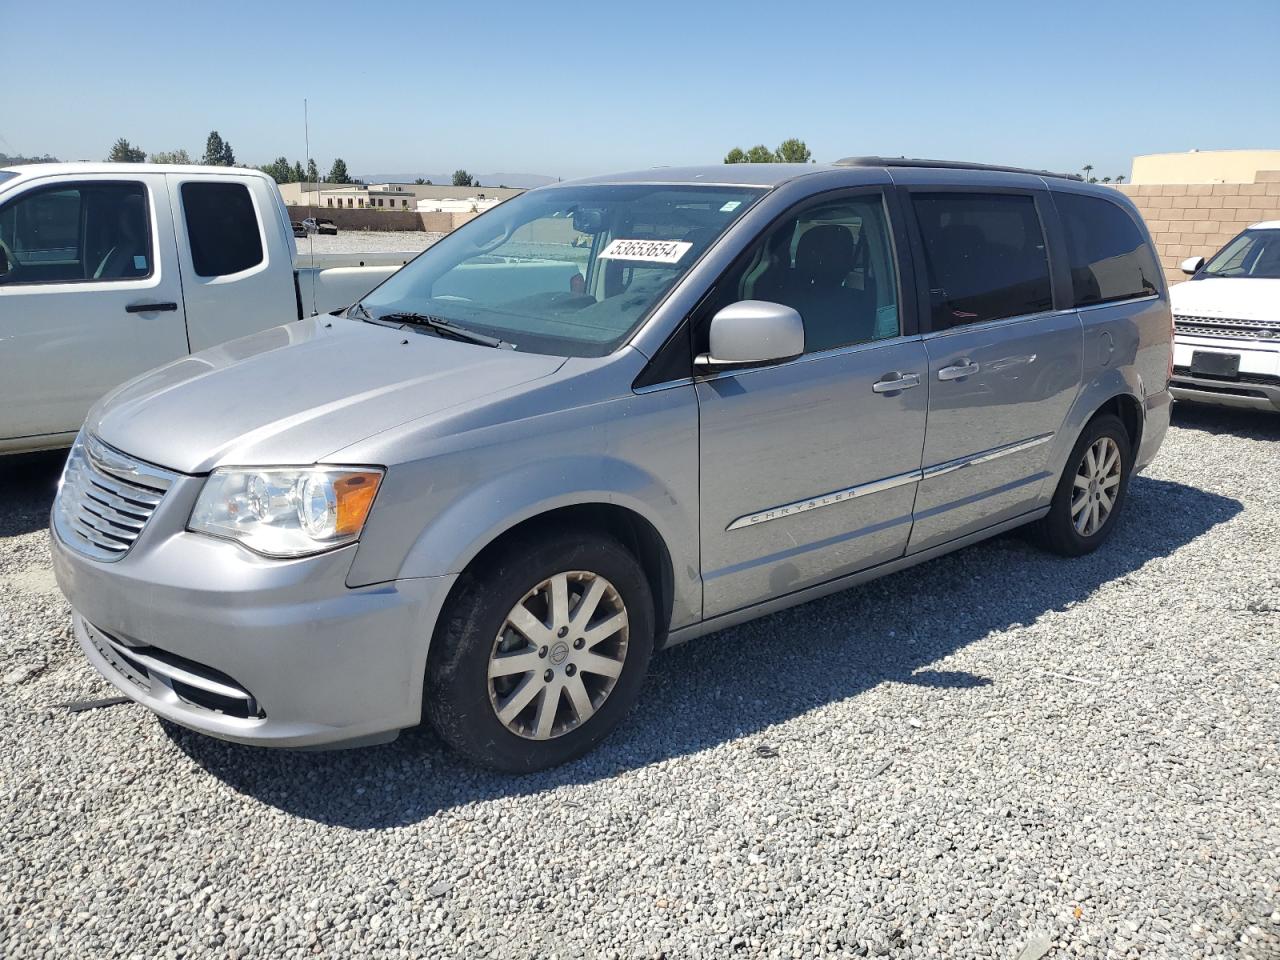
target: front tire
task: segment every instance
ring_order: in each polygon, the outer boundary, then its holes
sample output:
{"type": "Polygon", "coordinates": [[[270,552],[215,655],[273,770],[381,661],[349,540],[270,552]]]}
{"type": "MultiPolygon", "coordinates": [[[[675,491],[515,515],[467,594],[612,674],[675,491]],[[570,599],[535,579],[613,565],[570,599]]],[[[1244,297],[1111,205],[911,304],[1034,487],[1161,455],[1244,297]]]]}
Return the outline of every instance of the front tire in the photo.
{"type": "Polygon", "coordinates": [[[441,617],[427,667],[424,713],[443,741],[478,764],[510,772],[530,772],[562,764],[591,750],[615,728],[638,697],[653,648],[655,629],[654,605],[647,578],[635,558],[616,540],[595,533],[549,533],[520,538],[465,574],[441,617]]]}
{"type": "Polygon", "coordinates": [[[1133,459],[1130,438],[1122,422],[1113,414],[1099,414],[1087,424],[1072,451],[1054,494],[1049,513],[1037,523],[1038,540],[1048,549],[1065,556],[1078,556],[1094,551],[1111,536],[1126,500],[1133,459]]]}

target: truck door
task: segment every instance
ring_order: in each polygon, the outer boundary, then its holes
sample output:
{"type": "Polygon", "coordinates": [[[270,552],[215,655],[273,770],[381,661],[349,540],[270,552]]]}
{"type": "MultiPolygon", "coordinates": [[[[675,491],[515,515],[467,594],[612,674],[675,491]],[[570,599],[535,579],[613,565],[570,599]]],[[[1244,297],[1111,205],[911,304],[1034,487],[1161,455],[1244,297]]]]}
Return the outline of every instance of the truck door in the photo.
{"type": "Polygon", "coordinates": [[[79,429],[90,406],[102,395],[124,381],[189,352],[169,198],[163,175],[149,174],[42,177],[0,206],[0,442],[22,438],[67,439],[79,429]]]}
{"type": "Polygon", "coordinates": [[[196,351],[296,319],[299,309],[294,285],[292,235],[286,239],[277,204],[265,191],[277,189],[264,177],[197,173],[193,174],[167,174],[171,201],[178,213],[175,220],[186,305],[188,333],[192,351],[196,351]]]}

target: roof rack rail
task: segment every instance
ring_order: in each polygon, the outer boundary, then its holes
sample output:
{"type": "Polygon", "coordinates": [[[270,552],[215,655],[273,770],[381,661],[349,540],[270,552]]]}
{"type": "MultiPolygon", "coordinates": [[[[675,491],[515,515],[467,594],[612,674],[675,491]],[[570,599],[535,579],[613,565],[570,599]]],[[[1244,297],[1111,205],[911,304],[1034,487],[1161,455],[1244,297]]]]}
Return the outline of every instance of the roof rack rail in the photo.
{"type": "Polygon", "coordinates": [[[1026,174],[1079,181],[1084,181],[1080,174],[1063,173],[1034,169],[959,161],[931,160],[900,157],[890,158],[875,156],[857,156],[844,158],[834,162],[836,166],[867,167],[910,167],[967,170],[976,170],[1026,174]]]}

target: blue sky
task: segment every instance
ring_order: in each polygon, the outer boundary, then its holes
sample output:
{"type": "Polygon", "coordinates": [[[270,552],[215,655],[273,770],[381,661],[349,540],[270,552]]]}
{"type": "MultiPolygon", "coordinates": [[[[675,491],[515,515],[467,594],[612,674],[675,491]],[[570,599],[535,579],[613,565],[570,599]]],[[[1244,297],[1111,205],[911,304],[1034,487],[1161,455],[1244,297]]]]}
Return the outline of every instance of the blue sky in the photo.
{"type": "Polygon", "coordinates": [[[232,143],[241,163],[304,155],[302,97],[310,100],[312,154],[324,170],[336,155],[354,172],[522,172],[568,177],[635,167],[719,161],[729,147],[801,137],[819,160],[870,153],[964,159],[1071,170],[1091,162],[1097,175],[1127,174],[1133,154],[1200,148],[1280,147],[1280,0],[1225,0],[1217,4],[1171,0],[1073,4],[1002,0],[679,3],[554,2],[410,3],[104,3],[79,0],[49,6],[0,0],[4,81],[0,86],[0,151],[97,160],[120,135],[153,152],[181,147],[198,156],[212,127],[232,143]]]}

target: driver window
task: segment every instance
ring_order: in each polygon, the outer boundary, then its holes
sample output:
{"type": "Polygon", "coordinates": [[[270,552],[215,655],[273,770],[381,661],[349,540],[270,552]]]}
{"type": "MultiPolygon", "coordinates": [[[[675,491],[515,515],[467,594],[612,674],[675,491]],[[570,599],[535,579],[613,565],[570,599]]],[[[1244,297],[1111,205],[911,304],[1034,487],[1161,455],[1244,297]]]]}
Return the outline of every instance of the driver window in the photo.
{"type": "Polygon", "coordinates": [[[87,183],[67,184],[29,191],[0,209],[0,254],[7,262],[8,269],[0,272],[0,284],[11,285],[128,280],[147,278],[152,274],[152,249],[145,187],[140,183],[87,183]]]}
{"type": "Polygon", "coordinates": [[[899,336],[898,285],[883,198],[876,192],[813,205],[771,227],[731,272],[723,298],[718,297],[717,308],[739,300],[763,300],[784,304],[798,310],[804,325],[806,354],[899,336]]]}

